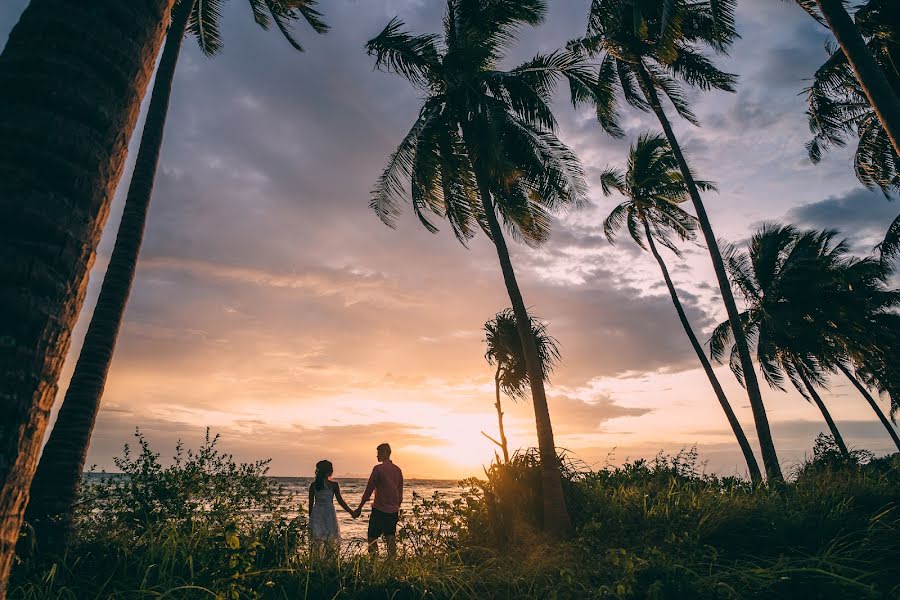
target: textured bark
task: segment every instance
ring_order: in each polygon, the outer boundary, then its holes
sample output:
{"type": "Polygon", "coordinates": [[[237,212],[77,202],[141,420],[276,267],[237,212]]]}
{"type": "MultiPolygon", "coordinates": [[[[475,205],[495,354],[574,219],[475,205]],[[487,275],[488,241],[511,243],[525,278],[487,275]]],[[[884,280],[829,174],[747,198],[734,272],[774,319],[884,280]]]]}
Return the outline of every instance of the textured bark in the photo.
{"type": "Polygon", "coordinates": [[[82,305],[89,271],[113,194],[123,168],[127,148],[164,34],[173,0],[91,0],[32,0],[10,35],[0,59],[0,281],[0,442],[0,600],[4,594],[30,485],[74,322],[82,305]]]}
{"type": "Polygon", "coordinates": [[[807,392],[822,414],[835,441],[843,455],[849,459],[850,453],[829,411],[812,384],[802,372],[798,371],[799,376],[807,392]]]}
{"type": "Polygon", "coordinates": [[[54,427],[44,448],[32,485],[25,519],[34,529],[38,548],[43,552],[60,552],[65,548],[71,527],[74,505],[116,342],[135,274],[155,179],[177,61],[193,5],[192,1],[185,0],[175,9],[155,78],[140,145],[115,244],[77,363],[54,427]]]}
{"type": "MultiPolygon", "coordinates": [[[[517,281],[486,177],[474,159],[476,180],[482,205],[489,228],[489,232],[497,252],[504,280],[516,320],[520,339],[522,344],[532,393],[542,474],[543,515],[545,532],[556,538],[561,539],[570,536],[572,527],[562,487],[561,474],[544,385],[543,370],[534,338],[531,331],[531,322],[517,281]]],[[[469,148],[477,148],[470,131],[464,125],[463,130],[464,141],[469,148]]]]}
{"type": "Polygon", "coordinates": [[[843,365],[839,365],[839,368],[846,377],[851,381],[858,391],[862,394],[878,417],[897,447],[900,452],[900,439],[895,429],[877,403],[875,399],[856,377],[843,365]]]}
{"type": "Polygon", "coordinates": [[[761,472],[749,442],[715,374],[711,364],[694,332],[686,315],[670,276],[666,265],[656,246],[647,219],[642,219],[649,247],[661,270],[666,284],[680,321],[687,336],[697,356],[732,429],[746,461],[752,483],[760,484],[763,480],[761,472]]]}
{"type": "Polygon", "coordinates": [[[497,370],[495,376],[495,406],[498,416],[499,436],[499,440],[504,459],[505,464],[509,463],[508,443],[505,434],[503,419],[504,414],[502,410],[501,401],[500,376],[500,365],[498,364],[497,370]]]}
{"type": "Polygon", "coordinates": [[[695,181],[661,103],[655,87],[643,64],[636,67],[638,73],[641,87],[648,102],[658,119],[675,156],[687,186],[713,266],[717,281],[737,348],[744,376],[744,380],[753,414],[764,466],[769,479],[775,481],[782,481],[783,477],[770,429],[760,387],[751,357],[748,344],[739,320],[739,314],[718,244],[695,181]]]}
{"type": "Polygon", "coordinates": [[[817,4],[829,27],[837,40],[868,100],[891,141],[895,153],[900,156],[900,98],[891,86],[890,82],[869,50],[859,30],[847,11],[842,0],[817,0],[817,4]]]}

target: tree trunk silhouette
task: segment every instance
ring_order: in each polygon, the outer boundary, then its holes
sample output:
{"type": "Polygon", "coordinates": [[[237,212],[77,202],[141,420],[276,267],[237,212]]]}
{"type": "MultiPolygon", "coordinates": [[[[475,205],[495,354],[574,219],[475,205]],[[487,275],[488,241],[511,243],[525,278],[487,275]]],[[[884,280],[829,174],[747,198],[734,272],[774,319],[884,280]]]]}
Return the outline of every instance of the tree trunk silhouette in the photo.
{"type": "Polygon", "coordinates": [[[892,87],[886,76],[869,50],[858,28],[846,9],[842,0],[815,0],[831,31],[837,40],[869,102],[891,141],[895,154],[900,155],[900,98],[892,87]]]}
{"type": "Polygon", "coordinates": [[[0,281],[0,443],[0,600],[6,597],[6,587],[30,486],[73,326],[84,298],[88,276],[112,196],[122,172],[128,145],[165,31],[173,0],[95,0],[79,3],[76,10],[69,0],[32,0],[11,32],[0,58],[0,281]]]}
{"type": "Polygon", "coordinates": [[[694,179],[680,146],[663,108],[653,83],[644,65],[640,63],[637,67],[641,87],[648,103],[656,115],[675,156],[689,192],[714,269],[722,298],[724,303],[744,374],[745,385],[753,414],[765,469],[769,478],[775,481],[782,481],[783,477],[771,433],[766,412],[748,344],[739,320],[737,307],[717,241],[694,179]]]}
{"type": "Polygon", "coordinates": [[[839,364],[838,366],[841,371],[853,384],[856,388],[864,397],[875,412],[883,425],[894,442],[899,452],[900,450],[900,438],[892,425],[878,405],[875,399],[856,377],[843,365],[839,364]]]}
{"type": "Polygon", "coordinates": [[[837,427],[826,406],[812,384],[803,373],[802,370],[798,370],[798,374],[806,389],[813,401],[819,409],[823,416],[835,441],[841,452],[846,458],[850,458],[850,453],[837,427]]]}
{"type": "Polygon", "coordinates": [[[495,398],[496,396],[495,408],[497,409],[500,443],[505,464],[509,463],[508,443],[505,434],[503,419],[504,414],[502,410],[501,403],[500,374],[500,365],[498,364],[495,376],[495,398]]]}
{"type": "Polygon", "coordinates": [[[709,360],[704,353],[702,346],[694,333],[686,315],[668,271],[664,260],[658,251],[647,219],[642,216],[642,221],[650,250],[661,270],[666,284],[680,321],[688,338],[697,356],[733,431],[746,461],[752,483],[756,485],[762,482],[762,475],[751,446],[716,376],[709,360]]]}
{"type": "MultiPolygon", "coordinates": [[[[519,335],[523,348],[532,395],[541,465],[544,530],[553,537],[561,539],[571,535],[571,524],[562,487],[561,474],[544,385],[543,370],[534,338],[531,331],[531,322],[518,284],[505,240],[496,212],[487,178],[478,164],[478,160],[475,156],[472,161],[475,168],[475,176],[491,239],[496,249],[502,272],[517,324],[519,335]]],[[[470,150],[477,148],[468,126],[463,126],[464,141],[470,150]]]]}
{"type": "Polygon", "coordinates": [[[134,279],[160,154],[172,87],[179,54],[194,4],[194,0],[184,0],[174,10],[154,82],[136,161],[114,247],[76,366],[53,429],[41,457],[32,485],[25,519],[34,529],[39,550],[57,552],[64,551],[71,528],[74,506],[91,438],[117,339],[134,279]]]}

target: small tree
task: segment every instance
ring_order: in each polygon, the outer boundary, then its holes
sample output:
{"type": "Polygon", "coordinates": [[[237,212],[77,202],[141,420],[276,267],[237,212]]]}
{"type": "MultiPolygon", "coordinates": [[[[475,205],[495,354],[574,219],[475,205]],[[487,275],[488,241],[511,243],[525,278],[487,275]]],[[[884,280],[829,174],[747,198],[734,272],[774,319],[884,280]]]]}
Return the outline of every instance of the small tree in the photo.
{"type": "MultiPolygon", "coordinates": [[[[486,349],[485,357],[490,365],[496,365],[495,376],[495,407],[498,415],[499,441],[483,432],[482,434],[501,448],[505,464],[509,462],[509,452],[504,427],[501,400],[501,391],[514,401],[527,398],[530,384],[528,371],[514,313],[511,309],[505,309],[484,324],[486,349]]],[[[555,339],[547,333],[546,325],[531,316],[531,331],[539,355],[545,383],[560,359],[560,353],[555,339]]]]}

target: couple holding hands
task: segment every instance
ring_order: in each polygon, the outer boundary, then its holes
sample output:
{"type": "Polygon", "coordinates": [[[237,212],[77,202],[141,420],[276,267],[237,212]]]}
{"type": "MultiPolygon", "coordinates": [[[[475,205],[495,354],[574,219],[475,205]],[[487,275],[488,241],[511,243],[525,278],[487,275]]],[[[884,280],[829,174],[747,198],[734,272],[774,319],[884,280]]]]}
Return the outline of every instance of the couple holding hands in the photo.
{"type": "Polygon", "coordinates": [[[396,556],[396,531],[403,491],[403,473],[391,460],[391,446],[385,442],[377,447],[377,459],[379,463],[374,467],[359,505],[354,511],[342,497],[338,483],[331,480],[334,471],[332,463],[325,459],[316,464],[315,480],[309,487],[309,528],[312,542],[335,544],[340,543],[340,532],[334,505],[334,500],[355,519],[360,516],[364,505],[368,502],[374,492],[375,497],[369,521],[367,537],[369,554],[376,555],[378,550],[378,540],[384,535],[389,556],[396,556]]]}

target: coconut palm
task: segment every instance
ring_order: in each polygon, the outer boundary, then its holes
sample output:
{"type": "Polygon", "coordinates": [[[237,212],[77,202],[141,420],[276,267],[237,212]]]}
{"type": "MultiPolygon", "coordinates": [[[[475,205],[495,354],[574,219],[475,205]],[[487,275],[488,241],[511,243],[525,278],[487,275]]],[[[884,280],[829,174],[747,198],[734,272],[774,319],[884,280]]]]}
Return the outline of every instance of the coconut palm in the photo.
{"type": "Polygon", "coordinates": [[[539,245],[548,236],[551,212],[584,201],[585,189],[580,162],[554,134],[556,123],[548,102],[558,82],[567,78],[576,101],[592,93],[592,74],[577,57],[563,51],[540,55],[512,70],[501,69],[503,57],[522,26],[540,24],[546,12],[544,0],[448,0],[442,35],[406,33],[403,22],[395,18],[366,46],[379,68],[401,74],[425,96],[416,121],[390,159],[373,192],[370,205],[383,222],[394,227],[402,201],[409,200],[417,217],[429,231],[437,231],[433,218],[446,218],[458,240],[464,243],[482,228],[495,246],[522,343],[533,398],[542,471],[545,530],[561,537],[570,529],[538,351],[530,331],[528,313],[512,266],[504,232],[531,245],[539,245]],[[406,194],[404,181],[411,180],[410,194],[406,194]]]}
{"type": "MultiPolygon", "coordinates": [[[[833,340],[822,332],[830,309],[827,299],[833,292],[832,272],[839,268],[849,249],[845,242],[834,243],[836,231],[799,231],[793,227],[767,223],[751,237],[746,253],[730,248],[727,261],[732,280],[744,298],[747,308],[739,315],[747,338],[755,341],[757,361],[766,381],[774,388],[784,391],[786,379],[807,399],[818,407],[842,453],[849,457],[849,451],[828,409],[817,390],[827,386],[828,363],[821,357],[833,353],[826,349],[833,340]]],[[[721,362],[727,353],[730,357],[730,365],[736,376],[743,381],[746,374],[731,342],[731,330],[727,322],[716,327],[710,340],[711,355],[721,362]]]]}
{"type": "MultiPolygon", "coordinates": [[[[895,156],[900,156],[900,91],[891,80],[890,71],[896,78],[896,66],[886,72],[879,63],[878,56],[866,42],[864,36],[875,29],[882,40],[892,32],[895,37],[898,12],[895,0],[871,0],[858,12],[856,22],[849,14],[843,0],[796,0],[808,13],[830,29],[840,46],[842,59],[852,71],[866,99],[884,130],[895,156]]],[[[896,45],[896,36],[891,43],[896,45]]]]}
{"type": "MultiPolygon", "coordinates": [[[[696,219],[680,207],[688,197],[687,189],[672,150],[663,136],[654,134],[644,134],[630,149],[627,172],[609,168],[600,175],[603,194],[608,195],[614,190],[626,197],[625,201],[616,206],[604,222],[604,231],[611,244],[615,242],[617,233],[625,226],[632,238],[642,249],[650,251],[658,263],[680,321],[717,397],[742,451],[753,483],[761,483],[762,475],[748,440],[700,343],[692,329],[664,260],[657,247],[657,241],[680,257],[680,252],[675,242],[695,239],[696,219]]],[[[709,182],[695,180],[701,190],[715,189],[709,182]]]]}
{"type": "Polygon", "coordinates": [[[878,246],[884,263],[900,258],[900,216],[898,216],[889,227],[884,239],[878,246]]]}
{"type": "Polygon", "coordinates": [[[816,297],[826,316],[822,320],[823,336],[829,341],[820,345],[819,360],[832,366],[845,375],[871,407],[900,451],[900,439],[867,387],[888,395],[892,403],[892,414],[896,412],[899,397],[897,393],[897,350],[900,339],[900,318],[895,312],[900,305],[900,291],[888,288],[891,271],[885,264],[874,259],[848,257],[822,277],[831,279],[830,289],[816,297]]]}
{"type": "MultiPolygon", "coordinates": [[[[134,278],[157,168],[173,82],[179,55],[186,31],[194,38],[205,55],[213,56],[222,50],[218,24],[225,0],[177,0],[157,71],[139,149],[114,248],[82,348],[55,425],[43,452],[31,489],[31,496],[25,518],[34,528],[39,547],[62,551],[70,529],[74,503],[117,338],[134,278]]],[[[256,23],[266,30],[274,23],[291,45],[299,51],[302,47],[292,34],[291,24],[302,18],[318,33],[328,30],[315,9],[316,0],[250,0],[250,7],[256,23]]]]}
{"type": "MultiPolygon", "coordinates": [[[[806,145],[811,159],[817,163],[824,152],[835,146],[844,147],[849,136],[858,137],[854,166],[857,177],[868,188],[880,188],[887,196],[891,190],[900,190],[900,161],[883,126],[855,75],[842,48],[828,44],[829,59],[816,71],[812,84],[807,90],[809,126],[815,137],[806,145]]],[[[867,47],[884,73],[895,93],[900,93],[900,4],[883,0],[870,0],[855,12],[855,22],[866,41],[867,47]]],[[[889,239],[884,247],[887,251],[884,257],[890,257],[891,243],[889,239]]]]}
{"type": "Polygon", "coordinates": [[[84,298],[88,273],[114,190],[124,166],[127,147],[165,32],[173,0],[120,1],[97,0],[71,10],[56,0],[32,0],[11,32],[0,57],[0,277],[4,283],[0,288],[0,427],[0,600],[4,594],[31,482],[72,329],[84,298]]]}
{"type": "MultiPolygon", "coordinates": [[[[494,380],[495,384],[495,406],[498,418],[499,436],[498,440],[482,432],[487,438],[501,448],[505,464],[509,462],[508,442],[505,434],[501,401],[501,391],[513,400],[524,399],[530,387],[530,383],[527,366],[514,312],[510,309],[505,309],[484,324],[486,350],[485,357],[490,365],[496,365],[494,380]]],[[[545,383],[560,359],[559,349],[555,339],[548,334],[546,325],[531,316],[531,333],[538,351],[545,383]]]]}
{"type": "Polygon", "coordinates": [[[736,76],[719,70],[701,50],[706,47],[723,54],[737,37],[733,16],[736,0],[717,0],[713,2],[688,2],[684,0],[592,0],[586,36],[570,43],[570,48],[601,59],[597,89],[594,95],[599,123],[609,133],[618,137],[622,133],[618,124],[620,97],[629,105],[642,111],[652,110],[660,123],[681,171],[708,250],[746,377],[746,385],[767,476],[779,481],[782,476],[758,382],[752,364],[749,348],[738,319],[738,311],[718,244],[698,188],[662,103],[660,95],[667,97],[679,116],[694,124],[698,122],[688,103],[682,84],[705,90],[734,91],[736,76]]]}

